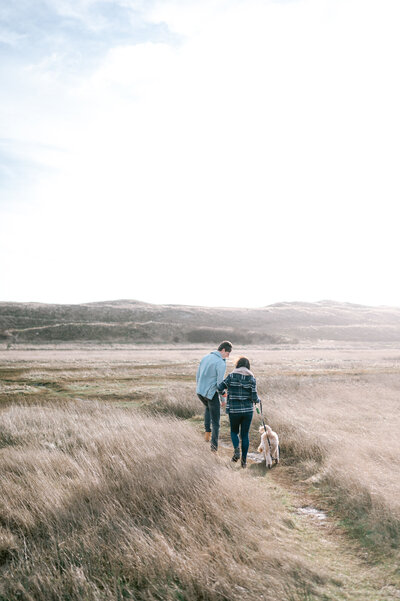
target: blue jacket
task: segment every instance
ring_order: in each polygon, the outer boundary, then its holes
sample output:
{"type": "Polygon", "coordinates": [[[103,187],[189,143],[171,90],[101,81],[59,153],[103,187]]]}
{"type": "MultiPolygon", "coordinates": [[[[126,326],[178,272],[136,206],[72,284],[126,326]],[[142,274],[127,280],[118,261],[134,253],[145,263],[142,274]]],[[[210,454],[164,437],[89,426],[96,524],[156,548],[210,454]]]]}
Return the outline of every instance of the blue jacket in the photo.
{"type": "Polygon", "coordinates": [[[196,380],[197,384],[196,389],[196,393],[202,395],[208,399],[212,399],[217,390],[217,386],[224,378],[226,367],[226,362],[223,358],[220,352],[216,350],[203,357],[199,365],[196,376],[196,380]]]}

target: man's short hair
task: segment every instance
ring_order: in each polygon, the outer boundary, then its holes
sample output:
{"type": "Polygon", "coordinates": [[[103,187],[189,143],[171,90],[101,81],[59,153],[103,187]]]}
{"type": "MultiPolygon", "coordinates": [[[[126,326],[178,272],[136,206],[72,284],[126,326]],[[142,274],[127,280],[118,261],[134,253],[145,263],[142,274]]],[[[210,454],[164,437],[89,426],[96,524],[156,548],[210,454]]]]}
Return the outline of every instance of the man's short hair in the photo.
{"type": "Polygon", "coordinates": [[[225,351],[230,353],[232,350],[232,343],[228,341],[225,341],[221,342],[217,349],[218,351],[225,350],[225,351]]]}

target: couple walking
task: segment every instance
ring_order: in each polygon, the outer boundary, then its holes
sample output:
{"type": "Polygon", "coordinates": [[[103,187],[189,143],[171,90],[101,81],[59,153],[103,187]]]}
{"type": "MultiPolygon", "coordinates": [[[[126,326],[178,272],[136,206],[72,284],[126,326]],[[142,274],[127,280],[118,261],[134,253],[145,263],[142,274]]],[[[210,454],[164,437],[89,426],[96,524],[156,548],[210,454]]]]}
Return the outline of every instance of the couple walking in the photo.
{"type": "Polygon", "coordinates": [[[218,442],[220,422],[220,406],[226,406],[226,411],[229,417],[231,438],[234,449],[232,461],[237,462],[241,457],[241,464],[245,469],[249,443],[249,431],[253,415],[254,403],[259,402],[255,378],[250,369],[250,362],[246,357],[242,357],[236,362],[235,369],[224,379],[226,368],[226,361],[232,350],[232,344],[228,341],[223,341],[216,350],[203,357],[198,368],[196,378],[196,391],[205,408],[204,418],[205,434],[205,441],[211,441],[211,450],[216,452],[218,448],[218,442]],[[220,403],[219,394],[223,395],[220,403]]]}

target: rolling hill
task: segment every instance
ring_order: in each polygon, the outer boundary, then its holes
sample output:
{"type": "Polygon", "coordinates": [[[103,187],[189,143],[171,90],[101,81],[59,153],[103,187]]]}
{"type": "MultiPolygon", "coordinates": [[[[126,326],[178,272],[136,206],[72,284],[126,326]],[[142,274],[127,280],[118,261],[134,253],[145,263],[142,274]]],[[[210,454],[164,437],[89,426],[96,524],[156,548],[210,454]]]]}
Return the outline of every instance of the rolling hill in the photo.
{"type": "Polygon", "coordinates": [[[282,345],[330,341],[351,343],[382,344],[400,344],[400,308],[366,306],[330,301],[322,301],[314,303],[294,302],[283,302],[259,308],[234,308],[175,305],[157,305],[131,300],[119,300],[74,305],[0,302],[0,340],[5,344],[34,343],[93,342],[110,343],[157,343],[194,344],[215,343],[223,339],[229,339],[238,344],[282,345]]]}

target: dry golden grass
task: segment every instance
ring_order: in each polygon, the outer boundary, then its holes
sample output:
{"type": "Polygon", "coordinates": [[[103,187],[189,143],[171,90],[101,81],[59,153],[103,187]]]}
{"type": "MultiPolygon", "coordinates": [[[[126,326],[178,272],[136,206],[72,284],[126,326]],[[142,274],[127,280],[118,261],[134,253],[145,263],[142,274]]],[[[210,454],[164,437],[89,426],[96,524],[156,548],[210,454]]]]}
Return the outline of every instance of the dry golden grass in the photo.
{"type": "Polygon", "coordinates": [[[250,495],[246,479],[204,450],[203,443],[190,425],[172,418],[153,417],[90,402],[83,402],[54,407],[33,407],[11,406],[1,412],[0,463],[2,477],[0,521],[0,558],[2,563],[1,600],[109,600],[125,599],[190,600],[271,599],[306,599],[323,579],[300,557],[292,556],[280,541],[287,527],[280,522],[278,505],[254,481],[250,495]]]}
{"type": "MultiPolygon", "coordinates": [[[[271,587],[267,597],[276,593],[280,599],[319,599],[318,582],[324,582],[324,570],[312,573],[301,554],[286,555],[293,542],[282,525],[283,511],[259,490],[259,485],[209,457],[192,438],[193,424],[201,431],[201,408],[194,392],[194,378],[199,359],[210,348],[135,348],[120,349],[58,349],[0,351],[0,396],[3,439],[1,458],[8,470],[7,521],[0,521],[0,553],[6,578],[1,600],[12,599],[188,599],[235,599],[245,588],[244,599],[260,598],[262,573],[266,571],[271,587]],[[256,526],[266,529],[270,537],[266,547],[260,542],[256,526]],[[228,523],[239,519],[245,515],[244,528],[233,531],[228,523]],[[159,511],[160,500],[173,508],[172,517],[159,511]],[[278,543],[278,563],[271,557],[271,540],[278,543]],[[162,413],[191,419],[192,425],[176,419],[169,421],[162,413]],[[244,554],[237,556],[241,536],[246,541],[244,554]],[[149,582],[162,582],[161,597],[149,582]],[[114,405],[92,405],[93,400],[111,401],[114,405]],[[213,516],[211,529],[203,517],[208,512],[213,516]],[[15,583],[33,592],[16,593],[15,583]],[[162,441],[159,453],[154,447],[158,435],[162,441]],[[147,451],[139,456],[136,450],[144,445],[147,451]],[[221,498],[224,512],[212,497],[221,498]],[[193,550],[189,550],[189,541],[197,538],[193,550]],[[137,523],[135,515],[144,516],[144,521],[137,523]],[[154,484],[148,475],[157,472],[154,484]],[[48,585],[54,596],[45,596],[48,585]],[[188,513],[196,515],[193,524],[188,513]],[[177,488],[179,503],[174,501],[177,488]]],[[[400,530],[400,484],[399,399],[400,352],[395,349],[294,349],[270,351],[257,348],[237,349],[250,358],[264,404],[264,415],[281,437],[282,470],[315,497],[317,503],[340,518],[345,529],[377,556],[397,554],[400,530]]],[[[255,451],[259,440],[255,418],[251,435],[251,450],[255,451]]],[[[226,417],[222,417],[222,438],[229,443],[226,417]]],[[[232,369],[235,356],[228,361],[228,372],[232,369]]]]}
{"type": "Polygon", "coordinates": [[[175,415],[176,417],[188,419],[193,417],[199,414],[200,407],[198,398],[193,393],[192,387],[183,386],[179,387],[175,386],[159,392],[155,393],[154,397],[145,404],[147,408],[154,413],[169,414],[175,415]]]}
{"type": "Polygon", "coordinates": [[[298,478],[308,478],[308,482],[319,488],[324,498],[343,518],[347,527],[364,543],[380,551],[398,549],[400,541],[400,427],[399,394],[400,390],[399,369],[392,366],[388,369],[387,360],[380,364],[364,365],[364,369],[344,367],[339,361],[327,372],[326,367],[311,374],[265,377],[259,378],[259,389],[264,399],[264,408],[267,418],[280,433],[285,447],[286,457],[291,456],[296,468],[294,472],[298,478]]]}

